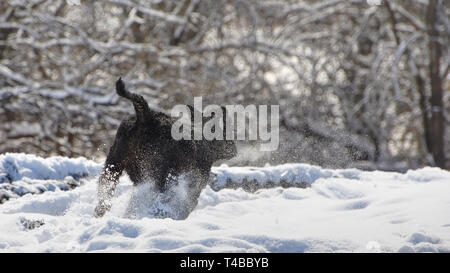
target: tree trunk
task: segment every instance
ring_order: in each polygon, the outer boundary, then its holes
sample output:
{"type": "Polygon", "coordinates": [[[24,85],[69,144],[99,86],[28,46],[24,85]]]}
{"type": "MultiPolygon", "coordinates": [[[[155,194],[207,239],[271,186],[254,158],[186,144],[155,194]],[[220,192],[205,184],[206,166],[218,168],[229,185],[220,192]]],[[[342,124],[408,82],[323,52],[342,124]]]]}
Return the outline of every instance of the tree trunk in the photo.
{"type": "Polygon", "coordinates": [[[431,115],[428,128],[424,128],[428,131],[430,139],[427,142],[431,143],[431,153],[434,159],[435,165],[445,169],[446,161],[444,150],[444,143],[445,125],[443,111],[443,95],[442,78],[440,74],[440,63],[442,54],[441,49],[441,45],[439,40],[438,21],[438,11],[440,0],[430,0],[427,11],[426,22],[427,20],[427,31],[429,42],[428,41],[429,53],[429,68],[431,88],[430,107],[431,115]]]}

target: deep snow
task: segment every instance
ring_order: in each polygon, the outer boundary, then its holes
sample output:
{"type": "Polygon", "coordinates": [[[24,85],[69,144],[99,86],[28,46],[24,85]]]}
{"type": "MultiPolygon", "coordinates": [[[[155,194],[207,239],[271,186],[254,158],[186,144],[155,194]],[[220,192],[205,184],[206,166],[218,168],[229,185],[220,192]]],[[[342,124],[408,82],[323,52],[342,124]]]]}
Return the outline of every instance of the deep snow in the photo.
{"type": "MultiPolygon", "coordinates": [[[[0,252],[75,252],[98,251],[159,252],[381,252],[450,252],[450,172],[434,168],[427,168],[409,171],[404,174],[392,172],[365,172],[354,169],[342,170],[330,170],[304,164],[290,164],[260,168],[222,166],[213,169],[213,181],[201,194],[198,206],[186,220],[156,219],[145,213],[138,214],[137,219],[129,219],[125,213],[130,205],[130,200],[136,188],[132,186],[127,176],[122,176],[110,213],[99,219],[93,217],[93,211],[97,201],[96,190],[96,176],[101,169],[101,165],[83,158],[73,159],[54,157],[45,159],[25,154],[0,154],[0,188],[5,192],[15,184],[32,193],[20,197],[16,196],[0,206],[0,252]],[[85,181],[73,190],[57,187],[49,187],[65,181],[85,181]],[[240,189],[229,189],[223,187],[235,187],[243,180],[252,181],[251,193],[240,189]],[[293,185],[284,189],[278,185],[293,185]],[[41,191],[33,191],[42,186],[41,191]]],[[[145,211],[145,205],[136,209],[145,211]]]]}

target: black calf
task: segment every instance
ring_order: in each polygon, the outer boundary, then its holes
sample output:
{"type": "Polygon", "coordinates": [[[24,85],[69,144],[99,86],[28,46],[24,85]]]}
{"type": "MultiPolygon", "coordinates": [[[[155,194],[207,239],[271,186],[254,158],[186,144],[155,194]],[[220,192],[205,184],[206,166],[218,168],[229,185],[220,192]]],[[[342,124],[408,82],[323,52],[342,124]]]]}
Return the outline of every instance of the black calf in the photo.
{"type": "MultiPolygon", "coordinates": [[[[210,170],[215,160],[230,159],[236,155],[236,147],[234,141],[220,140],[174,140],[171,135],[171,128],[176,119],[163,113],[152,110],[142,96],[127,91],[123,82],[120,78],[116,83],[116,90],[118,95],[130,100],[133,104],[136,114],[124,119],[119,126],[114,143],[110,150],[106,160],[104,169],[99,179],[98,191],[99,203],[95,210],[95,216],[100,217],[112,207],[110,202],[121,174],[125,170],[135,185],[147,181],[154,181],[158,190],[162,193],[166,191],[171,179],[185,173],[191,178],[187,188],[189,197],[188,208],[184,208],[186,212],[179,219],[185,219],[195,207],[201,191],[208,183],[210,170]]],[[[194,109],[190,106],[192,116],[194,109]]]]}

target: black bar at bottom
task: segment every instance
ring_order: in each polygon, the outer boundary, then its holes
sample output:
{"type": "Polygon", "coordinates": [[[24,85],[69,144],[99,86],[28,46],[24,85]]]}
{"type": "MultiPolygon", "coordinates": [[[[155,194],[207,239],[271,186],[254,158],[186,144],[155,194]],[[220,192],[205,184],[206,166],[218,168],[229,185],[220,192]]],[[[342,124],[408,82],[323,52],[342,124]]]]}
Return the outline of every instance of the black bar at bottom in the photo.
{"type": "Polygon", "coordinates": [[[338,254],[261,253],[154,253],[150,254],[140,253],[91,253],[89,254],[0,254],[0,260],[5,264],[13,265],[12,269],[16,268],[22,271],[27,269],[34,270],[40,269],[60,271],[70,270],[76,272],[88,272],[98,269],[103,272],[110,270],[114,272],[197,272],[303,272],[337,270],[347,272],[352,271],[356,272],[375,271],[383,272],[387,270],[391,271],[397,268],[403,272],[409,268],[417,270],[422,267],[428,270],[441,266],[448,269],[449,254],[338,254]]]}

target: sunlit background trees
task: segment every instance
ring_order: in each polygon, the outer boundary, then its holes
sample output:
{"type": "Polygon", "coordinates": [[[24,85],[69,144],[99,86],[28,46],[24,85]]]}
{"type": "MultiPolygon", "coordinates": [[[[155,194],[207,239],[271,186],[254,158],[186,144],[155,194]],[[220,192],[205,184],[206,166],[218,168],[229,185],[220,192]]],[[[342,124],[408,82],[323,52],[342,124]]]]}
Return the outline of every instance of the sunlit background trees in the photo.
{"type": "Polygon", "coordinates": [[[194,96],[203,96],[204,103],[229,104],[280,104],[280,148],[275,152],[261,153],[249,142],[242,144],[240,157],[231,164],[260,165],[267,163],[305,162],[331,167],[353,166],[370,169],[405,169],[427,165],[450,168],[450,78],[449,73],[450,1],[438,0],[320,0],[275,1],[253,0],[102,0],[96,1],[78,0],[13,0],[0,2],[0,152],[23,152],[47,155],[83,156],[97,158],[106,155],[121,119],[133,109],[126,101],[120,100],[114,91],[114,82],[120,76],[126,79],[130,89],[142,94],[155,109],[168,109],[179,103],[192,104],[194,96]]]}

